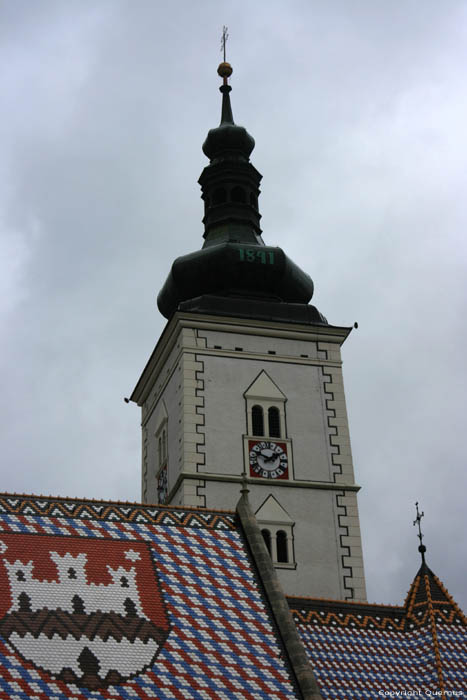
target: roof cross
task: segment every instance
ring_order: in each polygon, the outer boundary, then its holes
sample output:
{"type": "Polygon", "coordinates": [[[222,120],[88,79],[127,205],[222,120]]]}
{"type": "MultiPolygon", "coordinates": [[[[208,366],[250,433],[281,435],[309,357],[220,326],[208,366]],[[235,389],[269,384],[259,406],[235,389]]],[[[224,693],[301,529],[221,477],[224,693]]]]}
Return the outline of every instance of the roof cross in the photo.
{"type": "Polygon", "coordinates": [[[227,40],[229,37],[228,31],[228,27],[224,25],[223,27],[221,41],[221,52],[223,52],[223,61],[226,62],[226,46],[227,40]]]}
{"type": "Polygon", "coordinates": [[[417,516],[413,523],[414,527],[418,523],[418,537],[420,541],[420,546],[419,544],[418,550],[421,554],[422,558],[422,562],[425,563],[425,557],[426,547],[423,543],[423,533],[421,532],[421,528],[420,524],[421,522],[421,518],[424,517],[424,512],[419,512],[418,506],[418,502],[415,503],[417,516]]]}

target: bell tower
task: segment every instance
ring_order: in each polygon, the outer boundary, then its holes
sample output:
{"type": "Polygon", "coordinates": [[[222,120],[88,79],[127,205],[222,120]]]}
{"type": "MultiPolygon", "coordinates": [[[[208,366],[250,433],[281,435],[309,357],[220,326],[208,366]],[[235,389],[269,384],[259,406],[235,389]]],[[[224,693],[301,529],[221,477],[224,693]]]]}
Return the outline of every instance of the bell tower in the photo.
{"type": "Polygon", "coordinates": [[[249,160],[255,143],[246,129],[234,123],[228,81],[233,69],[225,61],[220,64],[222,103],[220,126],[210,130],[202,148],[209,161],[199,178],[204,204],[204,243],[201,249],[176,259],[158,297],[158,307],[168,322],[130,398],[142,408],[142,501],[234,510],[244,481],[248,484],[250,501],[286,594],[364,600],[366,595],[355,483],[342,376],[341,347],[352,328],[331,325],[311,302],[314,282],[278,247],[265,245],[261,235],[258,201],[261,176],[249,160]]]}

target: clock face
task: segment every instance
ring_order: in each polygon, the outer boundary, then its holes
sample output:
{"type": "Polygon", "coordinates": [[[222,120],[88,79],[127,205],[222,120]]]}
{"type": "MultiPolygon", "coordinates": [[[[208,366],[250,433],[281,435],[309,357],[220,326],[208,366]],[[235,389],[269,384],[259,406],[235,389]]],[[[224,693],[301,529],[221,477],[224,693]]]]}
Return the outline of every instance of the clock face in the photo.
{"type": "Polygon", "coordinates": [[[249,454],[250,476],[274,479],[288,479],[288,460],[286,443],[268,440],[256,441],[249,440],[248,444],[249,454]]]}

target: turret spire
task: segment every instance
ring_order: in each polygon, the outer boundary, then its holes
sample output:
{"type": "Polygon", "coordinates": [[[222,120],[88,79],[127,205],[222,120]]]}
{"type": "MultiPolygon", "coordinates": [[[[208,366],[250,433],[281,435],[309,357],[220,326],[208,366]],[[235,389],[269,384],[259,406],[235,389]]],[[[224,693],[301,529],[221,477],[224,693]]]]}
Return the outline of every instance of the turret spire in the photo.
{"type": "Polygon", "coordinates": [[[251,245],[264,245],[259,224],[260,218],[258,207],[259,186],[261,175],[248,160],[255,144],[254,140],[244,127],[238,125],[234,122],[230,98],[231,87],[227,82],[233,71],[232,66],[224,61],[219,66],[217,71],[223,82],[219,89],[222,94],[221,120],[219,126],[210,130],[203,146],[203,151],[210,160],[210,164],[204,169],[199,180],[202,190],[202,197],[205,203],[205,215],[203,221],[205,228],[205,242],[204,247],[220,243],[221,241],[242,242],[251,245]]]}

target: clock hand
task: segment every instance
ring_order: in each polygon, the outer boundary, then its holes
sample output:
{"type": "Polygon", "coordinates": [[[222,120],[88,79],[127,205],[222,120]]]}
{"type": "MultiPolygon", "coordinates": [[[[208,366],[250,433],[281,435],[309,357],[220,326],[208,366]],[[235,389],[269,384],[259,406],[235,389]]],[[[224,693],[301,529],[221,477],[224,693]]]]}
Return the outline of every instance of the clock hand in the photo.
{"type": "Polygon", "coordinates": [[[265,455],[261,452],[261,456],[262,456],[265,462],[269,462],[275,460],[278,455],[274,453],[268,457],[269,456],[265,455]]]}

